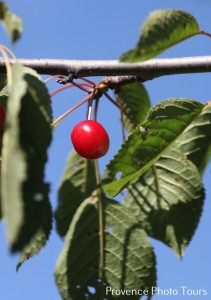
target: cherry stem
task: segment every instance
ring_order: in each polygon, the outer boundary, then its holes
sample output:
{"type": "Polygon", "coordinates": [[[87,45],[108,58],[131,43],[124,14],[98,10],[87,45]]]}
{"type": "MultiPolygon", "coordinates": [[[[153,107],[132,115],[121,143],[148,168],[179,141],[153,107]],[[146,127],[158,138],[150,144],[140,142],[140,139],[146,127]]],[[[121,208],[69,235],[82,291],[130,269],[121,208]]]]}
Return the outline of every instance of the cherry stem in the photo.
{"type": "Polygon", "coordinates": [[[68,84],[57,89],[50,94],[51,97],[64,90],[70,88],[74,86],[72,83],[70,84],[68,84]]]}
{"type": "Polygon", "coordinates": [[[87,116],[87,120],[90,120],[91,118],[92,109],[93,99],[90,99],[88,103],[88,109],[87,116]]]}
{"type": "Polygon", "coordinates": [[[55,128],[65,117],[80,106],[91,99],[92,99],[93,95],[93,94],[94,93],[90,94],[81,101],[74,106],[63,114],[58,118],[53,121],[51,125],[55,128]]]}
{"type": "Polygon", "coordinates": [[[104,94],[109,101],[110,101],[118,108],[122,111],[122,109],[120,105],[106,92],[104,92],[104,94]]]}
{"type": "Polygon", "coordinates": [[[45,82],[43,83],[46,83],[55,78],[65,78],[65,76],[63,75],[55,75],[53,76],[49,77],[43,81],[45,82]]]}
{"type": "Polygon", "coordinates": [[[85,86],[90,87],[94,88],[93,87],[91,84],[87,83],[80,83],[72,82],[73,85],[86,92],[88,93],[92,92],[90,93],[94,92],[87,89],[83,87],[85,86]]]}
{"type": "Polygon", "coordinates": [[[107,99],[113,103],[121,112],[123,114],[133,123],[134,123],[130,116],[125,112],[121,105],[117,102],[106,92],[104,92],[104,94],[107,98],[107,99]]]}
{"type": "Polygon", "coordinates": [[[97,189],[98,203],[99,221],[99,244],[100,250],[99,269],[99,275],[103,280],[104,274],[104,266],[105,262],[104,251],[104,211],[103,202],[102,193],[100,185],[100,180],[98,160],[96,158],[94,161],[95,166],[95,170],[96,182],[98,187],[97,189]]]}
{"type": "Polygon", "coordinates": [[[120,115],[121,121],[121,125],[122,133],[123,143],[126,139],[125,132],[124,120],[122,110],[120,115]]]}
{"type": "Polygon", "coordinates": [[[199,33],[200,34],[207,36],[210,38],[211,38],[211,34],[202,30],[200,30],[199,33]]]}
{"type": "Polygon", "coordinates": [[[99,98],[97,98],[95,102],[94,115],[94,119],[96,122],[97,118],[97,113],[99,105],[99,98]]]}
{"type": "Polygon", "coordinates": [[[92,81],[86,78],[82,77],[81,78],[81,79],[87,82],[88,83],[90,83],[94,88],[96,86],[95,82],[92,81]]]}
{"type": "Polygon", "coordinates": [[[121,127],[122,133],[123,143],[126,139],[125,130],[125,126],[124,117],[123,113],[122,100],[118,94],[117,96],[117,102],[119,106],[121,111],[120,115],[121,123],[121,127]]]}
{"type": "MultiPolygon", "coordinates": [[[[69,84],[68,84],[57,89],[49,95],[51,96],[51,97],[64,90],[72,87],[76,86],[75,84],[71,83],[69,84]]],[[[80,85],[80,89],[82,89],[81,86],[89,86],[89,87],[91,86],[85,83],[78,83],[77,86],[78,88],[80,85]]],[[[90,91],[86,90],[86,93],[87,91],[90,95],[90,91]]]]}
{"type": "Polygon", "coordinates": [[[13,52],[7,47],[5,45],[1,44],[0,43],[1,50],[2,48],[7,52],[8,52],[15,61],[17,61],[17,59],[13,52]]]}

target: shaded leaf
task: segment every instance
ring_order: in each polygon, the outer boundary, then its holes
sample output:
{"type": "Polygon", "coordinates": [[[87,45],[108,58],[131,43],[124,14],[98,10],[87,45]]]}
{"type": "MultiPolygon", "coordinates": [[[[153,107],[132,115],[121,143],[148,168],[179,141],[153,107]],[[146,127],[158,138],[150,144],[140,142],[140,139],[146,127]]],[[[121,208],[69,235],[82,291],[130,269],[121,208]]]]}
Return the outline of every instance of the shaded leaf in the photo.
{"type": "Polygon", "coordinates": [[[66,166],[66,169],[64,174],[59,188],[58,201],[58,207],[56,210],[55,215],[57,230],[60,235],[63,236],[65,235],[69,227],[71,221],[77,209],[84,200],[95,190],[97,185],[96,182],[95,172],[94,161],[85,159],[80,156],[74,151],[70,153],[66,166]]]}
{"type": "Polygon", "coordinates": [[[129,132],[139,124],[144,121],[148,112],[150,108],[150,102],[148,94],[143,84],[139,82],[134,82],[136,83],[128,84],[124,85],[116,96],[118,102],[123,109],[125,113],[123,116],[123,122],[128,132],[129,132]]]}
{"type": "Polygon", "coordinates": [[[8,9],[7,4],[4,2],[0,1],[0,19],[3,19],[4,18],[6,13],[8,9]]]}
{"type": "MultiPolygon", "coordinates": [[[[1,184],[0,187],[0,222],[2,220],[3,216],[2,209],[1,196],[1,184]]],[[[1,157],[0,159],[0,183],[1,181],[1,157]]]]}
{"type": "Polygon", "coordinates": [[[7,88],[3,88],[2,90],[1,88],[0,95],[0,105],[4,106],[5,107],[6,107],[7,101],[9,94],[8,89],[7,88]]]}
{"type": "MultiPolygon", "coordinates": [[[[0,221],[3,217],[2,211],[1,196],[1,171],[2,155],[2,143],[3,135],[0,131],[0,221]]],[[[0,91],[0,106],[1,106],[6,110],[7,101],[8,97],[8,90],[5,88],[0,91]]],[[[0,121],[0,128],[1,126],[1,119],[0,121]]]]}
{"type": "Polygon", "coordinates": [[[66,236],[64,246],[56,265],[55,274],[56,284],[63,299],[83,299],[85,298],[84,294],[89,294],[89,286],[97,286],[98,274],[99,248],[98,234],[99,230],[98,223],[97,202],[97,198],[88,199],[81,204],[74,216],[66,236]],[[72,270],[76,270],[77,267],[77,271],[73,272],[72,270]]]}
{"type": "Polygon", "coordinates": [[[6,109],[8,96],[8,92],[7,88],[5,88],[0,91],[0,111],[1,109],[0,118],[0,155],[1,157],[2,145],[2,140],[5,127],[6,113],[6,109]]]}
{"type": "Polygon", "coordinates": [[[3,212],[7,219],[7,228],[9,244],[12,251],[22,250],[25,245],[30,241],[42,225],[42,216],[49,201],[48,197],[49,185],[44,182],[44,169],[47,158],[47,149],[51,140],[51,116],[50,99],[44,84],[36,77],[31,75],[31,71],[17,63],[12,66],[12,83],[7,108],[7,113],[6,128],[3,139],[2,164],[2,202],[3,212]]]}
{"type": "Polygon", "coordinates": [[[5,75],[0,74],[0,92],[1,92],[3,88],[4,88],[7,83],[7,76],[5,75]]]}
{"type": "Polygon", "coordinates": [[[42,211],[42,214],[40,227],[36,233],[30,241],[28,245],[27,244],[21,252],[21,253],[18,264],[17,263],[16,270],[18,271],[22,264],[27,260],[33,256],[39,253],[41,249],[45,246],[47,240],[48,240],[52,225],[52,210],[49,202],[46,202],[44,207],[42,211]]]}
{"type": "Polygon", "coordinates": [[[205,108],[196,120],[192,123],[190,125],[176,142],[178,146],[183,152],[196,166],[199,170],[202,175],[209,161],[211,153],[211,103],[208,103],[205,108]]]}
{"type": "Polygon", "coordinates": [[[143,174],[139,180],[134,184],[128,187],[128,194],[123,205],[133,209],[135,215],[138,219],[143,229],[151,236],[163,242],[172,248],[179,257],[182,257],[186,248],[190,241],[197,227],[202,211],[205,194],[201,179],[197,169],[192,162],[187,159],[178,148],[169,149],[147,172],[143,174]]]}
{"type": "Polygon", "coordinates": [[[105,178],[103,182],[106,191],[111,197],[117,194],[131,183],[135,183],[142,174],[158,160],[171,145],[182,133],[196,117],[200,115],[204,107],[202,104],[193,100],[186,99],[180,98],[182,99],[171,99],[161,102],[152,108],[150,111],[146,121],[132,132],[127,140],[119,151],[110,162],[107,167],[105,178]]]}
{"type": "Polygon", "coordinates": [[[16,42],[20,37],[22,33],[23,30],[22,25],[22,20],[18,16],[13,13],[9,11],[7,6],[4,2],[0,2],[0,19],[8,34],[9,35],[12,42],[16,42]]]}
{"type": "Polygon", "coordinates": [[[160,54],[166,50],[170,47],[178,43],[199,33],[199,27],[197,22],[194,17],[185,11],[173,9],[167,10],[160,10],[152,12],[144,23],[142,28],[141,33],[140,39],[135,47],[131,50],[123,54],[120,58],[121,61],[134,62],[146,60],[154,57],[160,54]]]}
{"type": "MultiPolygon", "coordinates": [[[[74,217],[67,234],[63,250],[56,264],[55,275],[56,282],[63,299],[72,299],[76,300],[91,299],[114,299],[111,295],[106,295],[105,290],[107,285],[113,289],[134,289],[147,288],[151,286],[155,286],[155,258],[150,244],[146,237],[145,233],[140,227],[136,225],[137,221],[133,216],[130,210],[122,206],[118,203],[109,199],[104,199],[105,227],[105,272],[104,280],[99,279],[98,270],[99,254],[98,200],[96,195],[93,195],[81,204],[74,217]],[[73,271],[77,267],[77,271],[73,271]],[[90,290],[91,286],[92,292],[90,290]]],[[[126,297],[115,297],[120,300],[126,297]]],[[[133,298],[139,300],[139,296],[133,298]]]]}

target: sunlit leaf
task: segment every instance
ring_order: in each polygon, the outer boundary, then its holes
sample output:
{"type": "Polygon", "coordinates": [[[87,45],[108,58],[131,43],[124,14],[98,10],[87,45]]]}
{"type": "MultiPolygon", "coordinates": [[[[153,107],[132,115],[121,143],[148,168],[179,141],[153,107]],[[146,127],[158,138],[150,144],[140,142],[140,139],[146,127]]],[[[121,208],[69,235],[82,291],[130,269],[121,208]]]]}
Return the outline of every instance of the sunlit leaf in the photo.
{"type": "Polygon", "coordinates": [[[70,153],[66,166],[66,169],[64,174],[59,188],[58,201],[58,207],[56,210],[55,215],[57,230],[61,236],[65,235],[69,227],[71,221],[77,209],[84,200],[95,190],[97,185],[96,182],[94,163],[94,161],[85,159],[80,156],[74,151],[70,153]]]}
{"type": "Polygon", "coordinates": [[[121,61],[134,62],[146,60],[154,57],[160,54],[166,50],[170,47],[178,43],[199,33],[199,27],[197,22],[194,17],[185,11],[173,9],[167,10],[160,10],[152,12],[144,23],[142,28],[141,33],[140,39],[135,47],[131,50],[123,54],[120,59],[121,61]]]}
{"type": "Polygon", "coordinates": [[[144,121],[148,112],[150,108],[150,102],[148,94],[143,84],[139,82],[134,82],[136,83],[128,84],[124,85],[116,95],[117,100],[120,105],[125,113],[123,115],[123,123],[126,128],[129,132],[139,124],[144,121]]]}
{"type": "Polygon", "coordinates": [[[156,285],[155,257],[154,256],[152,247],[147,238],[145,231],[137,224],[137,220],[129,209],[126,209],[121,205],[115,201],[107,199],[104,205],[105,209],[105,232],[106,230],[105,238],[105,276],[106,280],[109,284],[109,286],[115,289],[135,289],[148,290],[150,295],[151,287],[156,285]]]}
{"type": "MultiPolygon", "coordinates": [[[[106,295],[105,290],[107,285],[113,289],[148,289],[156,284],[155,265],[155,259],[152,248],[148,240],[144,231],[137,225],[137,221],[133,216],[130,210],[116,202],[109,199],[104,199],[104,203],[105,231],[104,235],[105,249],[104,253],[105,257],[105,264],[104,268],[105,272],[103,281],[99,277],[99,242],[98,209],[98,200],[96,195],[93,195],[81,204],[74,217],[67,234],[63,250],[57,262],[55,273],[56,283],[63,300],[72,299],[76,300],[85,299],[114,299],[111,295],[106,295]]],[[[138,299],[141,297],[137,296],[132,299],[138,299]]]]}
{"type": "Polygon", "coordinates": [[[158,160],[171,145],[182,133],[196,117],[200,115],[204,107],[202,104],[193,100],[186,99],[180,98],[182,99],[171,99],[161,102],[152,108],[150,111],[146,121],[132,132],[129,136],[128,140],[122,145],[122,147],[107,166],[106,175],[104,181],[104,188],[111,197],[117,194],[131,183],[135,183],[142,174],[158,160]]]}
{"type": "Polygon", "coordinates": [[[143,229],[151,236],[163,242],[172,248],[179,257],[182,257],[186,248],[190,241],[197,227],[202,211],[204,198],[205,196],[203,187],[200,176],[196,167],[183,154],[179,148],[173,147],[173,149],[168,150],[136,183],[128,187],[128,193],[124,205],[133,209],[134,213],[143,229]]]}
{"type": "Polygon", "coordinates": [[[2,164],[2,202],[3,212],[7,220],[7,228],[9,244],[12,251],[22,250],[26,243],[27,245],[42,225],[43,212],[49,201],[48,197],[49,185],[44,182],[44,169],[47,158],[47,149],[51,140],[51,116],[50,99],[47,90],[42,82],[37,76],[33,76],[34,71],[30,71],[19,64],[14,64],[12,68],[12,83],[8,101],[7,109],[6,128],[3,139],[2,164]]]}
{"type": "MultiPolygon", "coordinates": [[[[0,221],[3,217],[2,211],[1,196],[1,171],[2,155],[2,144],[3,134],[4,130],[2,133],[0,131],[0,221]]],[[[8,96],[8,91],[5,87],[4,89],[0,90],[0,107],[1,105],[6,112],[6,107],[8,96]]],[[[0,128],[1,128],[6,125],[2,125],[2,120],[0,120],[0,128]]],[[[4,122],[5,124],[5,119],[4,122]]]]}
{"type": "Polygon", "coordinates": [[[208,103],[205,108],[196,120],[192,123],[190,125],[176,142],[185,155],[196,165],[202,175],[209,161],[211,154],[211,103],[208,103]]]}
{"type": "Polygon", "coordinates": [[[10,11],[9,11],[7,6],[4,2],[0,2],[0,20],[5,28],[5,29],[10,37],[10,38],[12,42],[16,42],[20,37],[22,33],[23,29],[22,22],[21,18],[20,18],[16,15],[10,11]]]}

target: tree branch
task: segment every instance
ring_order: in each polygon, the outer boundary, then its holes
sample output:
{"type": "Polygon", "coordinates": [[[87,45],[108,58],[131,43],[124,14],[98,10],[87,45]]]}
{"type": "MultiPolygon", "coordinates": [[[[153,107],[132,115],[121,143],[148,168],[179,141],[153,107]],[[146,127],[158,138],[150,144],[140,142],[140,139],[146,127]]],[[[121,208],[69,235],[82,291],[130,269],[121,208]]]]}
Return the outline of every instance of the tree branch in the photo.
{"type": "MultiPolygon", "coordinates": [[[[205,56],[201,57],[193,57],[171,58],[153,59],[139,63],[122,63],[116,60],[73,60],[51,59],[19,59],[18,61],[24,65],[35,70],[40,74],[55,75],[67,75],[72,74],[74,78],[93,76],[136,76],[138,80],[145,81],[150,80],[161,76],[178,74],[199,73],[211,72],[211,56],[205,56]]],[[[6,71],[4,59],[0,57],[0,74],[5,74],[6,71]]],[[[13,63],[15,62],[12,58],[9,62],[13,63]]]]}

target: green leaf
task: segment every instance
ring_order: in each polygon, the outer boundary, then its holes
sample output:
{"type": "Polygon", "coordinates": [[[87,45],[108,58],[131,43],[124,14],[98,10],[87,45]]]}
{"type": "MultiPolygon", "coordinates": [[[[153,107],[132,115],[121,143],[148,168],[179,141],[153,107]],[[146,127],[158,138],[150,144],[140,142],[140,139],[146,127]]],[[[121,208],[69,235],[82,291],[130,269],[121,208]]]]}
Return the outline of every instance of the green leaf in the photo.
{"type": "Polygon", "coordinates": [[[0,95],[0,105],[4,106],[5,107],[6,107],[7,101],[9,95],[8,88],[3,88],[2,90],[1,88],[0,95]]]}
{"type": "MultiPolygon", "coordinates": [[[[8,94],[8,90],[7,88],[3,88],[0,92],[0,104],[2,110],[2,107],[5,111],[5,115],[6,114],[8,94]]],[[[5,124],[5,120],[2,118],[1,117],[0,124],[0,129],[1,127],[0,134],[0,155],[1,157],[2,145],[2,141],[4,130],[5,124]]]]}
{"type": "Polygon", "coordinates": [[[171,99],[161,102],[152,108],[150,111],[146,121],[132,132],[128,139],[122,146],[122,147],[107,166],[106,175],[103,184],[106,191],[111,197],[117,194],[131,183],[135,183],[142,174],[158,160],[171,145],[194,120],[202,111],[204,107],[202,104],[193,100],[186,99],[180,98],[182,99],[171,99]]]}
{"type": "MultiPolygon", "coordinates": [[[[104,199],[105,235],[104,233],[105,243],[105,253],[104,281],[100,279],[98,274],[99,254],[98,200],[96,194],[83,202],[77,211],[74,217],[67,234],[63,250],[56,264],[55,275],[56,282],[63,300],[72,299],[76,300],[87,299],[114,299],[110,295],[106,296],[106,286],[116,289],[146,289],[155,285],[156,276],[155,273],[155,259],[152,248],[148,240],[144,231],[137,225],[137,221],[133,216],[130,210],[110,199],[104,199]],[[93,287],[93,294],[88,288],[93,287]],[[77,272],[73,271],[77,265],[77,272]]],[[[135,297],[132,299],[140,299],[135,297]]]]}
{"type": "Polygon", "coordinates": [[[137,220],[130,209],[127,209],[117,202],[112,200],[107,199],[104,204],[105,210],[105,274],[106,280],[111,288],[116,289],[145,289],[149,291],[151,287],[156,285],[155,259],[152,247],[147,238],[145,231],[137,224],[137,220]]]}
{"type": "Polygon", "coordinates": [[[2,165],[2,202],[3,212],[7,219],[7,228],[9,244],[12,251],[22,250],[31,240],[42,225],[43,213],[49,201],[48,197],[49,185],[44,182],[44,169],[47,158],[47,149],[50,145],[52,133],[50,124],[51,122],[51,107],[49,95],[44,84],[37,76],[33,76],[31,71],[17,63],[12,66],[12,83],[7,108],[7,113],[6,128],[3,138],[2,165]]]}
{"type": "Polygon", "coordinates": [[[64,174],[59,188],[58,201],[58,207],[56,210],[55,215],[57,230],[60,235],[63,236],[65,235],[69,227],[71,221],[77,209],[84,200],[95,190],[97,185],[96,181],[95,172],[94,161],[85,159],[80,156],[74,151],[70,153],[66,166],[66,169],[64,174]]]}
{"type": "Polygon", "coordinates": [[[22,264],[30,258],[39,253],[39,252],[45,245],[49,235],[49,232],[47,236],[46,233],[41,229],[39,229],[33,238],[29,243],[27,246],[25,246],[21,253],[19,260],[16,267],[16,270],[17,272],[22,265],[22,264]]]}
{"type": "Polygon", "coordinates": [[[0,157],[0,221],[1,221],[3,217],[2,208],[1,193],[1,164],[2,162],[0,157]]]}
{"type": "Polygon", "coordinates": [[[99,246],[98,237],[99,228],[98,226],[97,199],[92,197],[82,203],[75,214],[68,231],[65,240],[64,247],[57,262],[55,272],[55,278],[57,286],[61,294],[63,299],[84,299],[83,294],[89,293],[88,286],[96,286],[98,277],[99,246]],[[77,271],[73,272],[75,266],[77,266],[77,271]]]}
{"type": "Polygon", "coordinates": [[[0,1],[0,19],[3,19],[4,18],[6,13],[8,9],[7,4],[4,2],[0,1]]]}
{"type": "Polygon", "coordinates": [[[167,10],[160,10],[152,12],[144,23],[142,28],[141,33],[140,39],[135,47],[131,50],[123,54],[120,59],[122,61],[132,62],[136,62],[146,60],[154,57],[160,54],[172,46],[199,33],[199,27],[197,22],[194,17],[185,11],[173,9],[167,10]]]}
{"type": "Polygon", "coordinates": [[[28,245],[27,244],[21,252],[21,253],[18,264],[17,264],[16,268],[17,272],[24,262],[33,256],[39,253],[41,249],[45,246],[47,240],[48,240],[52,225],[52,210],[49,202],[45,202],[46,207],[42,210],[42,215],[40,227],[39,229],[30,241],[28,245]]]}
{"type": "Polygon", "coordinates": [[[16,15],[13,13],[9,11],[7,6],[4,2],[0,2],[0,20],[5,28],[5,29],[10,37],[10,38],[13,43],[17,41],[20,37],[22,34],[23,29],[22,22],[21,18],[20,18],[16,15]]]}
{"type": "Polygon", "coordinates": [[[0,93],[5,86],[6,86],[7,82],[7,76],[5,75],[0,74],[0,93]]]}
{"type": "Polygon", "coordinates": [[[190,125],[176,142],[178,146],[189,159],[196,165],[202,175],[209,161],[211,153],[211,103],[208,103],[205,107],[201,114],[197,117],[195,121],[190,124],[190,125]]]}
{"type": "Polygon", "coordinates": [[[197,169],[192,162],[191,162],[184,156],[179,148],[173,147],[173,149],[168,150],[148,171],[144,173],[136,183],[128,187],[128,194],[125,200],[124,205],[129,208],[133,209],[135,215],[138,219],[142,227],[150,236],[163,242],[172,248],[179,257],[181,258],[197,227],[202,211],[205,194],[201,179],[197,169]]]}
{"type": "Polygon", "coordinates": [[[134,82],[136,83],[128,84],[124,85],[116,96],[118,102],[123,109],[123,110],[126,114],[123,114],[123,123],[126,128],[129,132],[139,124],[144,121],[148,112],[150,108],[150,102],[148,94],[143,84],[139,82],[134,82]]]}
{"type": "MultiPolygon", "coordinates": [[[[2,155],[2,144],[3,134],[0,133],[0,221],[3,218],[1,198],[1,171],[2,155]]],[[[2,88],[4,89],[0,90],[0,106],[3,106],[5,109],[6,110],[7,101],[8,97],[8,89],[6,88],[2,88]]],[[[1,86],[1,82],[0,84],[1,86]]]]}

